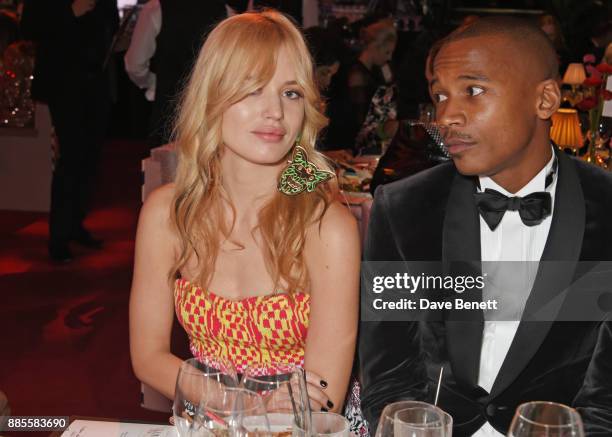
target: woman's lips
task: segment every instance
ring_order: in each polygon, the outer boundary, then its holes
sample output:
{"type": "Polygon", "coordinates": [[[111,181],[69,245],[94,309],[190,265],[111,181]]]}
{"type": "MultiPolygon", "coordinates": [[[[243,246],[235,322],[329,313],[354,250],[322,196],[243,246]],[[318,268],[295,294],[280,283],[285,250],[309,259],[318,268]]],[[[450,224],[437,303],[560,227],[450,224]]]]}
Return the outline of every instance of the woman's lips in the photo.
{"type": "Polygon", "coordinates": [[[284,137],[281,135],[265,133],[260,133],[256,132],[254,134],[264,141],[267,142],[278,142],[284,137]]]}
{"type": "Polygon", "coordinates": [[[253,131],[252,133],[262,140],[266,142],[280,142],[283,138],[285,136],[285,132],[281,130],[276,129],[274,130],[265,130],[253,131]]]}

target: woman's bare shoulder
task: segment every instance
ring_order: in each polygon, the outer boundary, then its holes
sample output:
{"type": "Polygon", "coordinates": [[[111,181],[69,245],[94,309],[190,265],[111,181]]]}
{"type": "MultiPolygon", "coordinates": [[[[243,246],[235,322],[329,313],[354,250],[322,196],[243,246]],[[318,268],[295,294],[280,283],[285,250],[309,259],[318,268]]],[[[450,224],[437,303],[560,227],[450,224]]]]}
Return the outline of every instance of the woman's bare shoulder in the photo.
{"type": "Polygon", "coordinates": [[[357,222],[349,208],[337,201],[333,201],[328,207],[321,218],[320,222],[313,225],[309,232],[312,238],[308,238],[314,246],[329,246],[330,244],[339,248],[345,248],[349,246],[359,245],[359,231],[357,222]]]}
{"type": "Polygon", "coordinates": [[[147,196],[140,213],[140,225],[154,225],[163,229],[169,229],[170,220],[175,192],[175,186],[173,182],[162,186],[156,189],[147,196]]]}
{"type": "Polygon", "coordinates": [[[169,215],[175,194],[175,183],[170,183],[165,185],[164,185],[157,188],[148,195],[143,205],[143,211],[150,215],[158,216],[169,215]]]}
{"type": "Polygon", "coordinates": [[[322,226],[335,228],[340,227],[349,227],[357,224],[357,221],[347,206],[338,201],[333,201],[328,207],[322,218],[322,226]]]}
{"type": "Polygon", "coordinates": [[[356,219],[353,216],[348,207],[338,202],[330,204],[320,222],[310,229],[306,241],[304,254],[311,282],[311,295],[324,296],[325,301],[330,300],[330,294],[337,296],[351,297],[357,291],[361,253],[359,231],[356,219]],[[338,283],[338,277],[345,278],[338,283]]]}

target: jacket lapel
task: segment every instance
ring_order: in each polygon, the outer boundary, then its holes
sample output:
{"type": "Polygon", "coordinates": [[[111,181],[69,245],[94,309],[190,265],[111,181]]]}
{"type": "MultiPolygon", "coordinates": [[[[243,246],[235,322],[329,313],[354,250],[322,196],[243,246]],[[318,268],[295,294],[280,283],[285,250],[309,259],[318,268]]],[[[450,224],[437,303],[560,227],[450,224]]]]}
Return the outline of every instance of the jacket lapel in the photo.
{"type": "MultiPolygon", "coordinates": [[[[450,192],[443,224],[442,259],[447,274],[455,275],[480,275],[480,261],[481,257],[479,217],[473,197],[476,187],[474,179],[457,173],[450,192]]],[[[481,311],[469,311],[451,310],[445,315],[446,337],[450,364],[454,375],[457,381],[466,386],[473,387],[477,385],[484,319],[481,311]]],[[[471,291],[460,296],[465,299],[481,301],[482,297],[481,293],[471,291]]]]}
{"type": "Polygon", "coordinates": [[[525,307],[523,316],[512,343],[492,388],[490,396],[495,397],[506,389],[517,377],[537,352],[548,333],[564,300],[554,298],[571,283],[574,275],[574,270],[567,262],[556,264],[549,261],[578,261],[581,250],[585,225],[585,203],[580,181],[573,163],[563,152],[557,152],[559,167],[552,223],[541,260],[549,262],[540,264],[535,281],[525,307]]]}

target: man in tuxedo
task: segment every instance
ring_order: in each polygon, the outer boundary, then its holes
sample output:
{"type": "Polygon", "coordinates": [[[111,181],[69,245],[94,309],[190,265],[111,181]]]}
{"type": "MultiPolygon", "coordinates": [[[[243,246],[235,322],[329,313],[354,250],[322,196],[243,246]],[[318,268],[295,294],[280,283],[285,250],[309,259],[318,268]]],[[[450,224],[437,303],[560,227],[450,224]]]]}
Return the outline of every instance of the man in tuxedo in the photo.
{"type": "MultiPolygon", "coordinates": [[[[444,126],[445,142],[453,161],[377,189],[363,258],[367,261],[541,261],[562,261],[567,262],[612,260],[612,175],[590,164],[566,156],[550,144],[550,118],[560,105],[555,49],[540,30],[516,18],[488,17],[456,30],[431,49],[430,88],[436,107],[437,121],[444,126]]],[[[362,408],[373,429],[385,405],[400,400],[433,401],[441,367],[444,371],[437,405],[454,417],[454,437],[506,435],[517,406],[530,400],[557,401],[577,408],[583,419],[587,436],[612,436],[612,324],[604,316],[594,321],[525,321],[525,314],[532,314],[545,303],[558,302],[557,295],[577,275],[575,270],[541,266],[525,296],[524,311],[513,321],[484,321],[483,312],[426,314],[419,322],[362,321],[359,348],[362,382],[362,408]]]]}
{"type": "Polygon", "coordinates": [[[156,76],[155,97],[152,110],[149,143],[151,147],[158,147],[171,141],[174,117],[181,92],[208,33],[219,22],[227,16],[226,4],[237,12],[243,12],[247,5],[247,0],[210,1],[192,0],[159,0],[159,7],[149,7],[151,19],[159,30],[155,36],[156,30],[149,31],[149,39],[154,36],[156,40],[146,43],[149,51],[155,51],[151,63],[156,76]]]}
{"type": "Polygon", "coordinates": [[[51,188],[51,204],[49,220],[49,254],[52,260],[65,263],[73,258],[68,243],[75,242],[82,246],[99,249],[103,243],[86,230],[83,223],[89,209],[93,185],[110,115],[111,100],[109,70],[105,63],[118,22],[117,0],[25,0],[21,25],[25,37],[37,43],[36,60],[32,90],[33,98],[47,103],[59,145],[59,155],[56,159],[51,188]]]}

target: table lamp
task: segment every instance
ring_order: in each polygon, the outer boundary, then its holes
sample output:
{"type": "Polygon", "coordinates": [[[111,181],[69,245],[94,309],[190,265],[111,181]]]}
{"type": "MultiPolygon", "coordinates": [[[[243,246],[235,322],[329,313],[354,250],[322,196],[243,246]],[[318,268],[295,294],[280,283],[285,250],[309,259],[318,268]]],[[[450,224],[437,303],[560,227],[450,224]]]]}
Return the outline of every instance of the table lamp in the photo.
{"type": "Polygon", "coordinates": [[[560,108],[552,117],[552,127],[550,133],[550,137],[560,148],[570,148],[575,152],[583,145],[583,141],[577,110],[572,108],[560,108]]]}
{"type": "Polygon", "coordinates": [[[575,86],[583,84],[586,78],[585,70],[583,64],[579,63],[570,63],[563,77],[563,83],[575,86]]]}
{"type": "Polygon", "coordinates": [[[581,96],[578,87],[583,84],[586,78],[585,70],[583,64],[579,63],[570,63],[563,77],[563,83],[566,84],[571,85],[571,95],[567,96],[567,98],[572,105],[574,105],[581,100],[581,96]]]}

